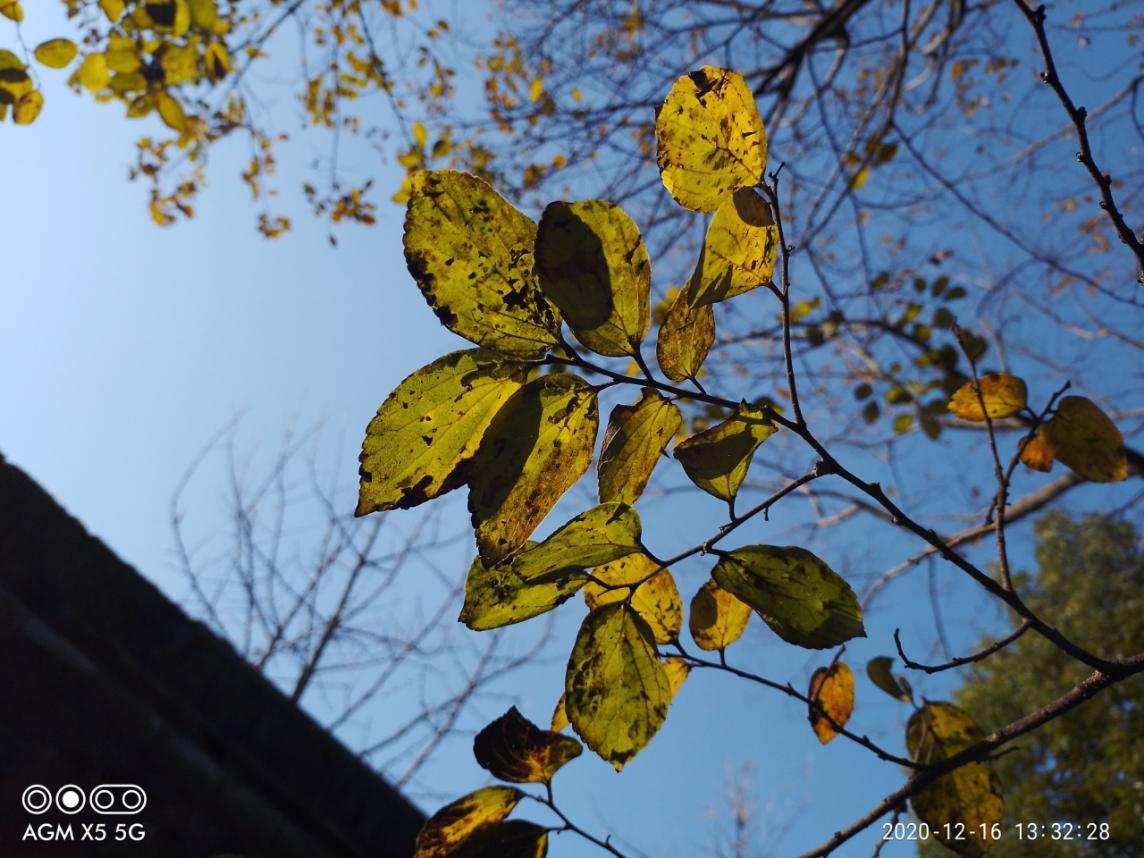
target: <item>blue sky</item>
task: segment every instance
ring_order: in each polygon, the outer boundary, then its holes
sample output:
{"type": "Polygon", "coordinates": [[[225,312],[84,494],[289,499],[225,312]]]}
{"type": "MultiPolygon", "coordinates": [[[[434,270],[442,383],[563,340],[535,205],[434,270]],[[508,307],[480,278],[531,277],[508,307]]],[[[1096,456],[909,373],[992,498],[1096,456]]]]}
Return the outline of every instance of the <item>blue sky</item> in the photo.
{"type": "MultiPolygon", "coordinates": [[[[6,244],[0,343],[0,452],[33,475],[92,531],[176,599],[184,595],[172,567],[168,506],[179,477],[206,439],[239,414],[243,441],[256,451],[274,451],[288,428],[324,423],[327,441],[350,452],[338,466],[352,482],[361,431],[383,397],[402,377],[461,342],[441,329],[406,273],[400,251],[400,209],[383,206],[377,228],[344,230],[337,250],[328,246],[325,229],[295,206],[295,230],[274,243],[258,237],[246,191],[233,180],[243,153],[237,148],[220,150],[196,219],[167,230],[156,229],[146,213],[143,187],[127,183],[127,160],[144,125],[125,123],[114,109],[72,96],[56,79],[41,119],[29,129],[2,128],[0,229],[6,244]]],[[[570,765],[557,780],[557,795],[580,824],[655,856],[705,855],[717,827],[728,825],[725,779],[743,763],[751,767],[757,845],[767,853],[786,854],[814,845],[900,784],[903,774],[843,740],[822,749],[807,728],[803,708],[779,695],[698,671],[688,680],[661,734],[620,776],[590,754],[570,765]]],[[[900,624],[907,640],[933,638],[924,567],[894,591],[893,604],[868,618],[869,639],[853,642],[848,659],[858,673],[869,657],[892,652],[891,631],[900,624]]],[[[536,667],[514,686],[526,716],[546,721],[562,686],[562,663],[583,611],[578,599],[560,610],[551,664],[536,667]]],[[[694,499],[648,502],[649,538],[661,555],[718,525],[719,504],[694,499]]],[[[756,620],[731,660],[801,687],[820,658],[783,644],[756,620]]],[[[898,536],[871,528],[829,545],[825,556],[838,568],[868,577],[915,547],[898,536]]],[[[908,711],[859,680],[858,729],[897,750],[908,711]]],[[[937,569],[947,614],[973,618],[953,633],[954,646],[965,646],[1000,618],[964,585],[952,586],[950,569],[937,569]]],[[[457,795],[486,781],[461,742],[429,772],[427,789],[457,795]]],[[[806,511],[778,509],[766,527],[766,541],[793,542],[806,511]]],[[[288,185],[311,155],[304,142],[287,150],[280,169],[288,185]]],[[[1130,490],[1117,487],[1079,492],[1078,507],[1127,499],[1130,490]]],[[[954,475],[961,465],[954,457],[923,465],[917,484],[954,475]]],[[[686,600],[707,575],[698,561],[679,574],[686,600]]],[[[562,834],[553,855],[588,855],[597,853],[562,834]]],[[[378,169],[380,186],[397,186],[398,175],[357,152],[364,169],[378,169]]],[[[888,479],[877,459],[854,453],[847,462],[888,479]]],[[[872,831],[837,854],[869,855],[872,831]]],[[[917,683],[931,698],[945,694],[947,678],[917,683]]],[[[1015,556],[1028,558],[1027,529],[1014,537],[1015,556]]],[[[445,563],[468,563],[467,545],[444,558],[445,563]]],[[[464,523],[456,497],[449,507],[453,522],[464,523]]],[[[968,506],[968,488],[956,488],[957,500],[968,506]]],[[[899,845],[882,854],[910,854],[899,845]]]]}

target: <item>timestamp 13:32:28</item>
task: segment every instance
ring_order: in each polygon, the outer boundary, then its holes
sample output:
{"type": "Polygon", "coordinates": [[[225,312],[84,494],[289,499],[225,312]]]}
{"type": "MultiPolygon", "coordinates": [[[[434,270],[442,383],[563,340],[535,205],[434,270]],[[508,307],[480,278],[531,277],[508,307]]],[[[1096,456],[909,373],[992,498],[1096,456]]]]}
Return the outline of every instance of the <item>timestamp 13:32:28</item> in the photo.
{"type": "MultiPolygon", "coordinates": [[[[972,826],[959,822],[946,823],[935,828],[924,822],[883,822],[882,840],[896,840],[917,841],[937,837],[947,842],[975,839],[998,840],[1004,832],[1001,825],[997,823],[972,826]]],[[[1018,822],[1013,825],[1012,832],[1019,840],[1030,842],[1038,840],[1057,841],[1107,841],[1111,839],[1109,822],[1094,822],[1082,823],[1057,821],[1049,823],[1031,822],[1018,822]]]]}

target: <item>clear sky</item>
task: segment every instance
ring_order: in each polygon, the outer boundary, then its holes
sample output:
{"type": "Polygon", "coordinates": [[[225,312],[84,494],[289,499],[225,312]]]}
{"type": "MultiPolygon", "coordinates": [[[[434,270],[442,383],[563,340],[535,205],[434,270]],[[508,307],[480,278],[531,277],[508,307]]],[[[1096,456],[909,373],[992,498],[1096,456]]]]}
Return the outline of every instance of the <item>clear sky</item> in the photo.
{"type": "MultiPolygon", "coordinates": [[[[134,138],[148,126],[123,122],[115,109],[72,96],[57,80],[41,119],[29,129],[0,126],[0,230],[6,250],[0,276],[0,452],[28,471],[89,528],[176,599],[184,595],[172,569],[168,506],[177,481],[202,444],[235,414],[242,414],[242,438],[255,449],[275,450],[287,428],[325,422],[329,438],[351,452],[340,465],[352,482],[361,431],[383,397],[408,373],[461,343],[440,327],[405,271],[400,246],[401,210],[383,206],[377,228],[343,230],[337,250],[326,243],[326,231],[294,204],[295,231],[268,243],[253,230],[254,211],[234,178],[242,152],[237,147],[220,151],[195,220],[161,231],[147,217],[143,188],[125,179],[134,138]]],[[[807,727],[804,709],[779,695],[698,671],[687,681],[660,736],[620,776],[588,753],[557,779],[557,794],[580,823],[600,833],[611,831],[649,856],[706,855],[716,828],[728,825],[726,778],[743,762],[751,767],[757,845],[782,856],[815,844],[899,785],[904,774],[844,740],[822,749],[807,727]]],[[[897,624],[929,641],[932,629],[924,568],[895,591],[893,606],[868,618],[869,639],[854,642],[848,659],[858,671],[874,655],[892,652],[891,632],[897,624]]],[[[562,685],[562,663],[583,611],[578,599],[560,610],[552,662],[529,672],[518,688],[522,709],[533,721],[546,722],[562,685]]],[[[773,678],[803,685],[816,657],[784,644],[756,621],[731,656],[773,678]]],[[[868,576],[903,556],[912,545],[880,530],[829,547],[832,564],[868,576]]],[[[898,750],[908,709],[879,694],[861,678],[855,724],[878,741],[898,750]]],[[[720,509],[700,498],[673,504],[648,537],[664,550],[717,524],[720,509]]],[[[457,795],[487,780],[460,744],[429,772],[427,789],[457,795]]],[[[973,617],[968,626],[952,632],[954,645],[965,645],[999,619],[962,586],[944,602],[948,611],[973,617]]],[[[768,526],[767,540],[781,544],[800,538],[789,530],[799,520],[780,510],[768,526]]],[[[280,169],[287,185],[309,154],[301,144],[289,150],[280,169]]],[[[557,856],[597,854],[564,834],[551,851],[557,856]]],[[[704,577],[703,563],[680,575],[686,600],[704,577]]],[[[867,855],[873,829],[837,854],[867,855]]],[[[918,683],[930,698],[945,694],[947,678],[918,683]]],[[[957,469],[952,461],[931,466],[936,479],[957,469]]],[[[396,186],[396,173],[380,169],[380,186],[396,186]]],[[[1017,536],[1014,551],[1027,561],[1028,538],[1017,536]]],[[[468,545],[445,562],[466,563],[468,545]]],[[[892,847],[882,854],[910,854],[909,847],[892,847]]],[[[851,461],[876,472],[875,459],[851,461]]],[[[450,514],[461,523],[461,508],[453,502],[450,514]]],[[[1102,501],[1090,491],[1079,505],[1102,501]]]]}

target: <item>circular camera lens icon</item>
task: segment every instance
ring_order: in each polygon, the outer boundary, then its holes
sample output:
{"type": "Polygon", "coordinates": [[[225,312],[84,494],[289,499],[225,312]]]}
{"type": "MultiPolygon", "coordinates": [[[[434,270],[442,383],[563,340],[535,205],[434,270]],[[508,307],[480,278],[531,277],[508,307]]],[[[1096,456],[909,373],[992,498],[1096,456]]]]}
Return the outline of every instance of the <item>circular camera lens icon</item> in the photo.
{"type": "Polygon", "coordinates": [[[56,791],[55,802],[57,807],[61,812],[71,815],[78,813],[83,809],[86,803],[86,795],[77,785],[69,784],[61,787],[56,791]]]}
{"type": "Polygon", "coordinates": [[[143,810],[147,802],[146,792],[139,786],[132,784],[102,784],[91,790],[90,797],[90,803],[93,810],[102,815],[132,815],[137,814],[143,810]]]}
{"type": "Polygon", "coordinates": [[[52,805],[52,792],[42,785],[34,784],[27,787],[22,793],[21,802],[24,809],[31,814],[39,815],[48,811],[52,805]]]}

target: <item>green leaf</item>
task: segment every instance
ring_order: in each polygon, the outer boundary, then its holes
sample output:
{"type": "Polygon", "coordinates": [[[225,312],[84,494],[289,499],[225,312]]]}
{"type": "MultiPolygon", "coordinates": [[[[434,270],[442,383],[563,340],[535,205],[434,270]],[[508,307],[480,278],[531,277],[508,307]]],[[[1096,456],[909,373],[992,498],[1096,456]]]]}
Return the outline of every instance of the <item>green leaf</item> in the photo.
{"type": "Polygon", "coordinates": [[[567,373],[555,373],[532,380],[509,399],[494,418],[469,466],[469,506],[481,559],[492,564],[519,548],[565,492],[580,478],[590,463],[598,428],[598,405],[595,391],[583,380],[567,373]]]}
{"type": "Polygon", "coordinates": [[[536,357],[559,342],[559,314],[541,292],[532,269],[536,229],[535,224],[496,193],[488,184],[473,176],[452,170],[424,173],[411,194],[406,212],[404,244],[407,266],[429,304],[445,327],[477,344],[514,356],[536,357]]]}
{"type": "Polygon", "coordinates": [[[820,649],[838,645],[854,637],[865,636],[861,610],[855,595],[847,583],[814,554],[802,548],[758,545],[741,548],[724,555],[713,570],[713,577],[718,584],[752,607],[778,636],[791,643],[808,648],[820,649]]]}
{"type": "Polygon", "coordinates": [[[694,308],[688,299],[689,289],[682,289],[676,296],[659,331],[657,339],[657,359],[661,369],[670,380],[677,381],[697,377],[714,341],[715,333],[715,322],[713,308],[709,305],[694,308]]]}
{"type": "Polygon", "coordinates": [[[775,268],[778,246],[778,231],[768,207],[755,190],[745,187],[723,201],[710,221],[696,273],[689,285],[689,300],[692,305],[701,306],[729,299],[770,282],[775,268]]]}
{"type": "Polygon", "coordinates": [[[558,307],[575,336],[589,349],[606,356],[637,355],[649,325],[649,299],[651,264],[637,225],[618,205],[601,200],[588,200],[574,203],[554,202],[547,206],[540,221],[536,243],[536,269],[542,291],[558,307]]]}
{"type": "Polygon", "coordinates": [[[534,823],[522,820],[513,820],[494,824],[480,829],[454,851],[449,853],[449,858],[542,858],[547,855],[548,829],[534,823]]]}
{"type": "Polygon", "coordinates": [[[671,701],[671,689],[668,677],[657,655],[651,630],[631,607],[622,602],[607,605],[590,612],[580,629],[568,663],[565,703],[567,714],[575,730],[591,749],[619,770],[647,744],[662,725],[671,701]]]}
{"type": "Polygon", "coordinates": [[[525,383],[527,367],[506,361],[494,352],[479,348],[448,354],[407,377],[385,400],[367,428],[361,455],[359,500],[356,515],[396,508],[411,508],[462,484],[461,466],[475,454],[484,433],[503,404],[525,383]]]}
{"type": "Polygon", "coordinates": [[[673,455],[679,460],[688,476],[696,485],[713,496],[729,501],[734,498],[746,474],[755,450],[779,429],[760,411],[741,406],[736,414],[724,421],[684,440],[675,447],[673,455]]]}
{"type": "Polygon", "coordinates": [[[751,613],[751,607],[719,586],[714,580],[708,580],[700,589],[691,602],[689,616],[689,630],[697,646],[707,651],[722,650],[739,639],[746,629],[751,613]]]}
{"type": "Polygon", "coordinates": [[[844,727],[853,711],[855,698],[855,689],[853,672],[846,663],[839,661],[828,667],[816,669],[810,680],[807,697],[818,706],[808,706],[808,717],[815,735],[823,745],[828,744],[837,734],[835,726],[844,727]],[[830,718],[824,717],[823,712],[830,718]]]}
{"type": "Polygon", "coordinates": [[[951,412],[963,419],[976,422],[983,422],[986,418],[986,414],[993,419],[1009,417],[1019,412],[1027,404],[1027,388],[1024,379],[1005,373],[994,373],[980,376],[980,399],[978,393],[978,387],[971,379],[958,389],[950,400],[948,407],[951,412]],[[980,407],[983,399],[986,411],[980,407]]]}
{"type": "Polygon", "coordinates": [[[522,621],[557,607],[578,590],[587,580],[586,568],[605,564],[642,551],[640,540],[641,528],[638,513],[626,504],[610,503],[597,506],[573,518],[542,543],[529,542],[519,551],[487,569],[477,557],[472,566],[466,584],[466,597],[460,620],[474,630],[485,630],[522,621]]]}
{"type": "Polygon", "coordinates": [[[893,658],[885,656],[879,656],[870,660],[867,665],[867,675],[874,684],[888,695],[904,702],[910,702],[912,698],[909,691],[898,678],[894,677],[891,670],[893,658]]]}
{"type": "MultiPolygon", "coordinates": [[[[911,806],[918,818],[929,825],[937,839],[961,855],[981,856],[992,844],[989,835],[994,824],[1001,822],[1004,808],[1000,782],[989,763],[973,762],[955,769],[924,788],[911,799],[911,806]],[[963,831],[965,837],[959,840],[956,834],[963,831]]],[[[908,722],[906,736],[908,750],[915,762],[928,766],[939,763],[984,739],[984,732],[966,712],[947,702],[927,702],[915,711],[908,722]]]]}
{"type": "Polygon", "coordinates": [[[33,53],[37,61],[46,66],[53,69],[62,69],[71,63],[77,55],[78,47],[72,40],[65,38],[54,38],[41,43],[35,48],[33,53]]]}
{"type": "Polygon", "coordinates": [[[447,805],[432,816],[421,829],[415,845],[413,858],[444,858],[453,854],[453,850],[475,832],[483,828],[500,822],[513,810],[525,794],[516,788],[501,786],[493,786],[477,790],[447,805]]]}
{"type": "Polygon", "coordinates": [[[590,610],[616,602],[630,600],[631,607],[648,625],[657,643],[665,644],[677,639],[682,625],[682,603],[676,583],[671,573],[645,554],[638,552],[592,569],[593,580],[586,584],[583,591],[585,601],[590,610]],[[596,581],[613,586],[607,589],[596,581]],[[621,585],[636,585],[633,593],[631,588],[621,585]]]}
{"type": "Polygon", "coordinates": [[[677,406],[656,392],[645,389],[639,401],[633,405],[620,405],[613,408],[605,434],[598,465],[599,495],[601,501],[617,500],[632,504],[641,495],[662,453],[682,425],[682,416],[677,406]]]}
{"type": "Polygon", "coordinates": [[[1093,482],[1117,482],[1127,479],[1127,458],[1122,434],[1109,417],[1094,403],[1085,397],[1069,396],[1061,400],[1053,417],[1045,427],[1055,457],[1083,478],[1093,482]]]}
{"type": "Polygon", "coordinates": [[[548,783],[556,772],[564,765],[581,754],[583,746],[576,739],[562,735],[558,732],[541,730],[512,706],[507,712],[480,731],[474,739],[474,754],[478,763],[500,780],[519,783],[548,783]]]}
{"type": "Polygon", "coordinates": [[[665,187],[683,207],[697,211],[713,211],[734,191],[759,184],[763,178],[767,155],[767,137],[751,91],[741,74],[716,67],[704,66],[676,80],[656,117],[657,161],[665,187]]]}

